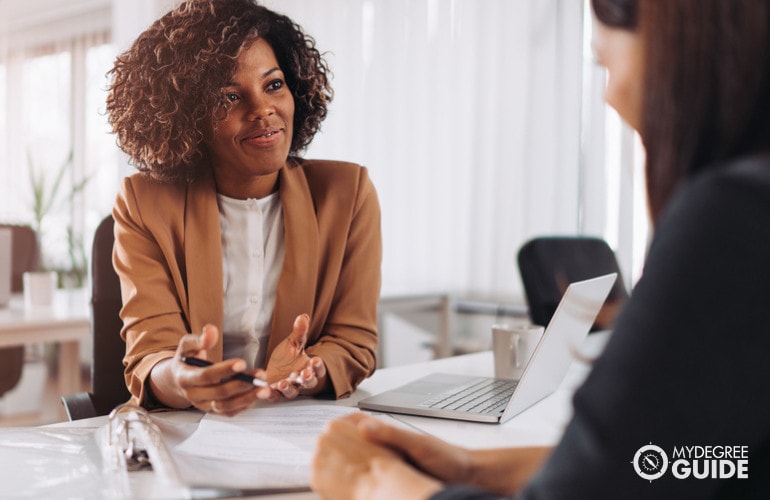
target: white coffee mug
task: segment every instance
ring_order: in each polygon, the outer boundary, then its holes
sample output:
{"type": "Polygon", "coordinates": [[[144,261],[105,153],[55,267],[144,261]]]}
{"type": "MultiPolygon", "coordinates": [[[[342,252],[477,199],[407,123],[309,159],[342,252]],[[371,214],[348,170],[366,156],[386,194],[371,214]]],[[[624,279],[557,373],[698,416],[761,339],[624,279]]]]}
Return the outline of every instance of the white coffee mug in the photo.
{"type": "Polygon", "coordinates": [[[25,306],[26,310],[51,307],[53,303],[54,292],[57,284],[57,272],[39,271],[41,272],[25,272],[23,275],[23,291],[25,306]]]}
{"type": "Polygon", "coordinates": [[[517,325],[492,325],[495,378],[519,380],[522,375],[544,332],[543,326],[527,324],[517,325]]]}

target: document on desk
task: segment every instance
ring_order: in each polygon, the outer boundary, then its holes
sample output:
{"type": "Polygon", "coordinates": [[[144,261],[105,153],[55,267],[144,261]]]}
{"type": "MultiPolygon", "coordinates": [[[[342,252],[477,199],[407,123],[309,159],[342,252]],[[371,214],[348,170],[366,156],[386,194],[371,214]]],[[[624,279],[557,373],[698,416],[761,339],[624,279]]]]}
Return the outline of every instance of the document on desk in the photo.
{"type": "Polygon", "coordinates": [[[202,457],[230,461],[295,466],[310,465],[316,439],[330,420],[359,411],[355,408],[327,405],[310,405],[304,406],[277,405],[273,406],[249,409],[233,417],[208,414],[202,418],[196,431],[188,438],[175,448],[179,451],[202,457]]]}
{"type": "MultiPolygon", "coordinates": [[[[312,403],[308,400],[308,404],[296,403],[257,406],[232,417],[209,414],[203,417],[195,430],[173,447],[175,461],[185,483],[194,487],[217,487],[250,491],[261,488],[266,490],[286,488],[308,487],[310,478],[310,467],[317,439],[329,421],[353,413],[361,412],[357,408],[325,404],[312,403]]],[[[387,420],[392,425],[400,425],[389,416],[374,415],[387,420]]]]}

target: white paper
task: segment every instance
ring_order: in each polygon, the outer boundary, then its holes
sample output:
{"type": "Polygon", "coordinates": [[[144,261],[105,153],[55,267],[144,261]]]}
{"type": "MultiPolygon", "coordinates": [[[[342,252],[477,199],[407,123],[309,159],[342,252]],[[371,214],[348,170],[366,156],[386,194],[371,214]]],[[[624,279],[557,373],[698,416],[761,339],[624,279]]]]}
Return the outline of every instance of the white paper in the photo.
{"type": "Polygon", "coordinates": [[[208,414],[201,420],[196,431],[188,438],[176,447],[178,451],[205,458],[244,463],[261,463],[277,465],[302,466],[310,465],[317,437],[321,434],[327,422],[359,410],[355,408],[329,405],[277,405],[268,407],[249,409],[233,417],[208,414]]]}

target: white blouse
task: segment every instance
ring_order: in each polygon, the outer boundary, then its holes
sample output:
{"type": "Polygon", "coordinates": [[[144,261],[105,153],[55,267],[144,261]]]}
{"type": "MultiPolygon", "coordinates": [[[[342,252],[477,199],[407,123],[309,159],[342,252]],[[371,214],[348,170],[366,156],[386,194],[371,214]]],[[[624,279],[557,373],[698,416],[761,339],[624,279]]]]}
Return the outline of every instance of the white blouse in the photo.
{"type": "Polygon", "coordinates": [[[224,322],[223,326],[224,360],[235,357],[243,358],[251,369],[257,367],[264,368],[266,364],[265,353],[270,332],[277,287],[285,256],[284,241],[284,219],[278,192],[264,198],[240,200],[218,194],[218,200],[222,239],[224,292],[224,322]]]}

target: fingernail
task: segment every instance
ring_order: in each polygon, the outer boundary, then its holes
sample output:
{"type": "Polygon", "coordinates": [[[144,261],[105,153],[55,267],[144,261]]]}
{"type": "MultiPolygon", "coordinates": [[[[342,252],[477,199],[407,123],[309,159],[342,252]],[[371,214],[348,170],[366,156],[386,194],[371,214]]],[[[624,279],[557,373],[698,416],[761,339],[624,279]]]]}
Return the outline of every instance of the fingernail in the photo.
{"type": "Polygon", "coordinates": [[[238,360],[232,365],[232,369],[237,372],[241,372],[245,370],[246,369],[246,365],[245,361],[241,360],[238,360]]]}

